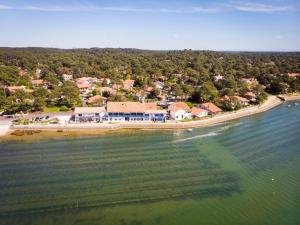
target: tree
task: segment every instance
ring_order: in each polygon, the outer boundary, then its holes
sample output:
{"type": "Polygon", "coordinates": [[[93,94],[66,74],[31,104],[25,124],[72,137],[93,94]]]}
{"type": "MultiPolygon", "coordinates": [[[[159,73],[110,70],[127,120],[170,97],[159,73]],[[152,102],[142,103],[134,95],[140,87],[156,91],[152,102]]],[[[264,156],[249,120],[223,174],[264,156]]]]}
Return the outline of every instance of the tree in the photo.
{"type": "Polygon", "coordinates": [[[81,99],[80,101],[79,94],[80,94],[79,90],[72,82],[68,81],[64,83],[64,84],[61,88],[61,98],[60,105],[64,105],[67,107],[71,108],[80,104],[81,104],[81,99]]]}
{"type": "Polygon", "coordinates": [[[218,92],[214,85],[210,82],[205,82],[204,85],[194,92],[192,96],[192,100],[196,102],[202,103],[203,102],[214,102],[218,96],[218,92]]]}
{"type": "Polygon", "coordinates": [[[33,106],[33,110],[36,111],[43,111],[43,109],[46,105],[45,99],[41,97],[36,97],[34,100],[33,106]]]}

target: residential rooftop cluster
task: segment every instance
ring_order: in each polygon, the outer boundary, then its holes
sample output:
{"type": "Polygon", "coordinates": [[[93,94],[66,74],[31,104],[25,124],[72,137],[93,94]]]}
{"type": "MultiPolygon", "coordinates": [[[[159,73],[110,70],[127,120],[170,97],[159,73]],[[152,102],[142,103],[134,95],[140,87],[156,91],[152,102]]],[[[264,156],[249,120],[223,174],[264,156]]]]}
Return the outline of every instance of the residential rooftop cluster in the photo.
{"type": "MultiPolygon", "coordinates": [[[[7,50],[3,53],[0,47],[0,86],[3,90],[0,94],[0,112],[7,114],[34,112],[72,111],[76,107],[103,107],[107,109],[110,102],[126,102],[149,103],[156,102],[157,110],[168,110],[166,118],[172,118],[173,113],[169,107],[179,102],[185,102],[190,109],[183,107],[188,114],[200,110],[199,104],[211,103],[223,111],[237,110],[248,105],[259,104],[265,100],[268,92],[278,94],[298,91],[300,87],[300,81],[299,70],[296,65],[298,55],[287,54],[262,56],[258,54],[251,54],[241,53],[237,54],[210,52],[185,51],[163,52],[120,50],[78,50],[70,51],[41,49],[32,53],[30,49],[20,50],[7,50]],[[288,62],[290,66],[281,64],[282,61],[288,62]],[[31,54],[31,59],[26,53],[31,54]]],[[[190,116],[178,116],[184,120],[190,116]]]]}

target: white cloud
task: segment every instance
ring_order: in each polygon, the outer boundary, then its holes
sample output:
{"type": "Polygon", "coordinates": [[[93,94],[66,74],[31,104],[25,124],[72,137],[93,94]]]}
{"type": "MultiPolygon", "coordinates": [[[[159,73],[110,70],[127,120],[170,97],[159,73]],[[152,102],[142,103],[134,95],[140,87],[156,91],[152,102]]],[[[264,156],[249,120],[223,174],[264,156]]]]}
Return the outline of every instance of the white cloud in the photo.
{"type": "Polygon", "coordinates": [[[185,9],[167,8],[148,8],[126,7],[121,6],[119,7],[100,7],[88,5],[77,5],[73,6],[67,5],[31,5],[19,7],[1,6],[0,4],[0,9],[24,10],[27,11],[34,11],[57,12],[101,12],[105,11],[118,12],[124,12],[147,13],[176,13],[180,14],[203,13],[213,13],[221,11],[219,8],[190,7],[185,9]]]}
{"type": "Polygon", "coordinates": [[[0,9],[22,10],[27,11],[34,11],[57,12],[93,12],[98,13],[106,11],[109,12],[121,12],[144,13],[151,13],[188,14],[215,13],[227,11],[259,12],[263,13],[280,12],[294,11],[298,8],[290,5],[265,4],[254,2],[232,1],[228,4],[213,5],[205,7],[199,6],[192,6],[184,8],[145,8],[133,7],[121,6],[101,7],[94,5],[85,4],[65,5],[29,5],[14,7],[9,6],[5,5],[0,5],[0,9]]]}
{"type": "Polygon", "coordinates": [[[241,11],[250,12],[282,12],[291,11],[292,9],[292,7],[288,5],[274,5],[258,3],[248,2],[232,2],[233,4],[234,9],[241,11]]]}
{"type": "Polygon", "coordinates": [[[0,5],[0,10],[11,9],[11,7],[6,5],[0,5]]]}

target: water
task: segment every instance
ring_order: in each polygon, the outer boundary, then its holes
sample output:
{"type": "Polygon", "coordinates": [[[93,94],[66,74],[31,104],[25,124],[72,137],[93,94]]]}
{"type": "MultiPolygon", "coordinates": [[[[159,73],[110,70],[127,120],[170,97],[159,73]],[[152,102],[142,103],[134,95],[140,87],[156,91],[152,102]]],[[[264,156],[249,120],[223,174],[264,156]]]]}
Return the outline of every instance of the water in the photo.
{"type": "Polygon", "coordinates": [[[9,142],[0,144],[0,224],[10,225],[37,224],[112,225],[185,224],[194,225],[251,225],[296,225],[300,223],[300,106],[294,106],[289,108],[284,104],[265,113],[207,128],[195,129],[191,132],[185,131],[142,131],[89,138],[79,138],[30,142],[9,142]]]}

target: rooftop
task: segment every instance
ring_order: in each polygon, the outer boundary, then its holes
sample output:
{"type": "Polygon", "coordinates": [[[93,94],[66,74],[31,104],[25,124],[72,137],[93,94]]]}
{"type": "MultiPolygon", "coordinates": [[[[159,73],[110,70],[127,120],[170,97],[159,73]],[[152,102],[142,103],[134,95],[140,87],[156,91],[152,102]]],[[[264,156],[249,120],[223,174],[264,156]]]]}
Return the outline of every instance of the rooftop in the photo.
{"type": "Polygon", "coordinates": [[[173,103],[170,107],[170,110],[173,112],[177,112],[179,110],[185,110],[186,112],[190,112],[191,110],[189,106],[184,102],[177,102],[173,103]]]}
{"type": "Polygon", "coordinates": [[[206,112],[206,110],[196,107],[193,107],[191,110],[192,115],[196,115],[200,114],[204,112],[206,112]]]}
{"type": "Polygon", "coordinates": [[[103,107],[77,107],[74,109],[74,113],[77,114],[87,114],[98,113],[105,112],[105,108],[103,107]]]}
{"type": "Polygon", "coordinates": [[[206,103],[204,103],[200,105],[202,107],[213,113],[223,112],[222,111],[222,110],[214,104],[210,102],[206,103]]]}
{"type": "Polygon", "coordinates": [[[148,103],[130,102],[108,102],[107,105],[107,112],[118,113],[116,112],[125,113],[145,113],[147,109],[148,110],[157,110],[157,106],[155,102],[153,103],[148,103]]]}

